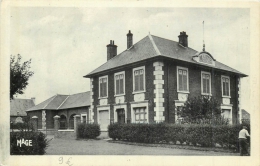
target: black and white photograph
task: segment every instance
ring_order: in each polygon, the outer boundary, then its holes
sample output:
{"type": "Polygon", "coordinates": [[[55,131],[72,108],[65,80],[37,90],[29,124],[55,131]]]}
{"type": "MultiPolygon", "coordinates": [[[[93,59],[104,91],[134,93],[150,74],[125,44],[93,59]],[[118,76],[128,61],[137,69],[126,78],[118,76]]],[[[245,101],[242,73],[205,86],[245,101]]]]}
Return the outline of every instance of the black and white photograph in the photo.
{"type": "Polygon", "coordinates": [[[242,165],[251,161],[253,166],[259,164],[259,82],[259,19],[258,3],[240,2],[231,7],[230,4],[210,6],[177,5],[172,3],[154,3],[145,6],[143,2],[136,3],[110,2],[99,3],[92,1],[85,3],[63,3],[51,1],[40,5],[36,3],[23,5],[19,3],[11,4],[3,3],[1,14],[1,47],[5,49],[1,51],[1,113],[1,144],[4,150],[1,154],[0,165],[71,165],[173,165],[175,160],[180,165],[242,165]]]}

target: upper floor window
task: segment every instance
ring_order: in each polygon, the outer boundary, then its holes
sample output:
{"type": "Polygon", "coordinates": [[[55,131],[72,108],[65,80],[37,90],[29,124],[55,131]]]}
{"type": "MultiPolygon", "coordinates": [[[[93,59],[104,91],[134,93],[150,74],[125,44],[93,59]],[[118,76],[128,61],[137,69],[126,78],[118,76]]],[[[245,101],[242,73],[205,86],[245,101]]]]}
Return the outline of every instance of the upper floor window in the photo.
{"type": "Polygon", "coordinates": [[[189,91],[188,76],[188,68],[185,68],[177,66],[177,78],[178,82],[177,84],[177,88],[179,92],[187,92],[189,91]]]}
{"type": "Polygon", "coordinates": [[[207,72],[201,72],[201,82],[202,94],[205,95],[211,95],[211,74],[207,72]]]}
{"type": "Polygon", "coordinates": [[[222,96],[228,96],[229,98],[230,94],[230,78],[226,76],[221,76],[222,90],[222,96]]]}
{"type": "Polygon", "coordinates": [[[140,67],[133,69],[133,74],[134,84],[133,89],[134,87],[134,92],[143,91],[145,90],[145,70],[144,66],[142,67],[140,67]]]}
{"type": "Polygon", "coordinates": [[[119,95],[124,94],[125,88],[125,81],[124,76],[125,78],[125,72],[118,72],[120,73],[116,73],[114,74],[115,78],[115,95],[119,95]]]}
{"type": "Polygon", "coordinates": [[[102,97],[107,97],[108,91],[108,76],[102,76],[104,77],[100,77],[99,80],[99,96],[102,97]]]}

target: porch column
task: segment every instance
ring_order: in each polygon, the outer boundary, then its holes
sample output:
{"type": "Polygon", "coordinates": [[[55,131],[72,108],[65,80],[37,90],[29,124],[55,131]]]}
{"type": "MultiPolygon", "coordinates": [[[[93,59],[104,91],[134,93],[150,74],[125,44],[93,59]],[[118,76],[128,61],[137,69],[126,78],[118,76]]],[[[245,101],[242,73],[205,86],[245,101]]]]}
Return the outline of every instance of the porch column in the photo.
{"type": "Polygon", "coordinates": [[[53,117],[54,119],[54,129],[57,130],[61,127],[60,126],[59,120],[60,116],[57,115],[53,117]]]}
{"type": "Polygon", "coordinates": [[[80,122],[80,115],[75,115],[74,118],[74,131],[77,135],[77,129],[78,125],[80,122]]]}
{"type": "Polygon", "coordinates": [[[30,119],[32,119],[32,129],[33,131],[37,131],[38,127],[38,117],[36,116],[34,116],[30,119]]]}

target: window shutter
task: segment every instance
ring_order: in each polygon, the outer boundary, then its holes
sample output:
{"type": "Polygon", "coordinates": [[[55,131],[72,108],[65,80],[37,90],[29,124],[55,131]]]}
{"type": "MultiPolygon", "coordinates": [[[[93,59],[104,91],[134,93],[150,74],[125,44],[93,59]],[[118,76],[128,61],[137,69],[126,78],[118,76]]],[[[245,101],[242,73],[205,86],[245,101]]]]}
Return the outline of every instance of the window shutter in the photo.
{"type": "Polygon", "coordinates": [[[107,96],[107,82],[104,82],[104,89],[103,87],[104,91],[104,96],[107,96]]]}
{"type": "Polygon", "coordinates": [[[183,89],[183,81],[182,74],[182,70],[180,70],[178,71],[179,75],[179,90],[182,91],[183,89]]]}
{"type": "Polygon", "coordinates": [[[229,96],[230,95],[229,92],[229,79],[226,79],[226,95],[229,96]]]}
{"type": "MultiPolygon", "coordinates": [[[[123,78],[124,77],[120,78],[119,83],[120,87],[119,85],[119,92],[120,94],[124,93],[124,83],[123,78]]],[[[121,77],[121,76],[120,75],[120,77],[121,77]]]]}
{"type": "Polygon", "coordinates": [[[144,90],[144,74],[142,74],[139,76],[140,80],[140,89],[138,90],[144,90]]]}
{"type": "Polygon", "coordinates": [[[210,80],[209,82],[210,77],[208,76],[206,80],[207,82],[206,88],[207,87],[206,93],[208,93],[209,95],[210,91],[210,80]]]}
{"type": "Polygon", "coordinates": [[[99,82],[100,90],[100,97],[104,96],[103,95],[103,91],[102,87],[103,89],[102,79],[100,79],[100,84],[99,82]]]}
{"type": "Polygon", "coordinates": [[[183,77],[182,75],[183,79],[183,90],[185,91],[189,90],[187,88],[187,71],[183,71],[183,77]]]}
{"type": "Polygon", "coordinates": [[[203,93],[206,93],[206,82],[205,75],[203,75],[203,93]]]}

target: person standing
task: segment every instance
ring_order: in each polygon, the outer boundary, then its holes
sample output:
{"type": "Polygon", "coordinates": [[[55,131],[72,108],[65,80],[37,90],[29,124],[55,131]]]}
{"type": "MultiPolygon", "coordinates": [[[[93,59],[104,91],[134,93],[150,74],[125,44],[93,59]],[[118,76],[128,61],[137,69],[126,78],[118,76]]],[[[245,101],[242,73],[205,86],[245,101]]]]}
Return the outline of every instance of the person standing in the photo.
{"type": "Polygon", "coordinates": [[[242,126],[244,127],[240,130],[239,135],[239,140],[240,152],[240,156],[243,156],[245,153],[245,155],[249,155],[248,150],[247,136],[248,137],[250,137],[249,132],[248,134],[247,128],[246,126],[242,126]]]}

